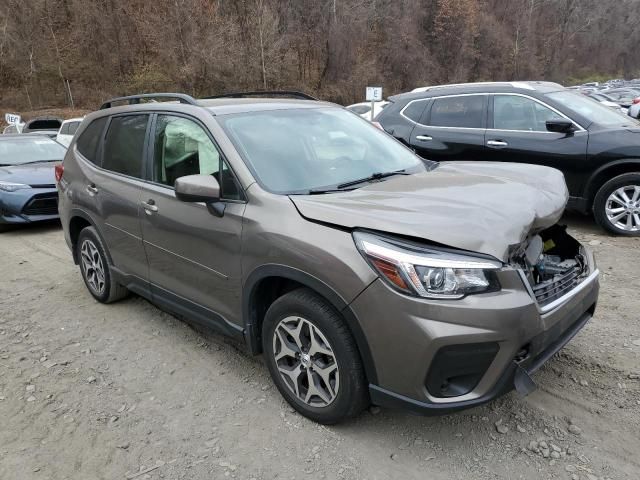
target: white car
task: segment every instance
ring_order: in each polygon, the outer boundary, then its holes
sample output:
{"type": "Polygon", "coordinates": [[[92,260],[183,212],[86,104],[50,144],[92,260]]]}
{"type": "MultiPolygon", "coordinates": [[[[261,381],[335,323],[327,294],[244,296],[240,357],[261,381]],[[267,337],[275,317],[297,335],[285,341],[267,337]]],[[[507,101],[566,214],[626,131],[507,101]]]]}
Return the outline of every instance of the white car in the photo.
{"type": "MultiPolygon", "coordinates": [[[[351,111],[370,121],[372,120],[371,113],[371,102],[363,102],[347,106],[346,108],[351,111]]],[[[387,101],[379,101],[374,103],[373,119],[375,118],[389,102],[387,101]]]]}
{"type": "Polygon", "coordinates": [[[66,147],[70,145],[72,139],[83,118],[73,118],[64,121],[61,126],[56,136],[56,141],[66,147]]]}
{"type": "Polygon", "coordinates": [[[628,115],[632,117],[640,120],[640,102],[631,105],[628,110],[628,115]]]}

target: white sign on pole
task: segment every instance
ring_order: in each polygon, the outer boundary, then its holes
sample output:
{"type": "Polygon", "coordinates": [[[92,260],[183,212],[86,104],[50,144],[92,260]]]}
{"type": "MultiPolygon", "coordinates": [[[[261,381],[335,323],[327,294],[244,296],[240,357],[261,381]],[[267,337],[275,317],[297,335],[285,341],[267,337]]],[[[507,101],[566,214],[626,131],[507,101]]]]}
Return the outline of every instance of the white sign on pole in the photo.
{"type": "Polygon", "coordinates": [[[366,87],[366,100],[369,101],[381,101],[382,99],[382,87],[366,87]]]}
{"type": "Polygon", "coordinates": [[[5,115],[5,120],[7,124],[12,125],[17,125],[21,123],[21,116],[17,114],[7,113],[5,115]]]}

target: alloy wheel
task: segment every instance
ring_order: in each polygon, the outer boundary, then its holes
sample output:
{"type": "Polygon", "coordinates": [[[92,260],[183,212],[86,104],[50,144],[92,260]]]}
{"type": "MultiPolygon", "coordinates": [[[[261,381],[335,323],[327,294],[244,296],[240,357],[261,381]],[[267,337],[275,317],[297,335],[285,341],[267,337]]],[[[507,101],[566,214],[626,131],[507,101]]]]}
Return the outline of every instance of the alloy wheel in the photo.
{"type": "Polygon", "coordinates": [[[332,347],[318,327],[304,318],[293,316],[282,319],[275,328],[273,336],[273,353],[277,368],[284,382],[299,400],[310,406],[317,407],[326,407],[334,401],[338,393],[339,385],[339,368],[332,347]]]}
{"type": "Polygon", "coordinates": [[[627,185],[617,189],[610,194],[605,205],[605,211],[607,218],[612,225],[621,230],[632,232],[640,231],[640,185],[627,185]]]}
{"type": "Polygon", "coordinates": [[[81,246],[81,263],[85,278],[89,286],[96,295],[100,295],[104,292],[105,286],[105,274],[103,262],[96,245],[90,239],[85,239],[81,246]]]}

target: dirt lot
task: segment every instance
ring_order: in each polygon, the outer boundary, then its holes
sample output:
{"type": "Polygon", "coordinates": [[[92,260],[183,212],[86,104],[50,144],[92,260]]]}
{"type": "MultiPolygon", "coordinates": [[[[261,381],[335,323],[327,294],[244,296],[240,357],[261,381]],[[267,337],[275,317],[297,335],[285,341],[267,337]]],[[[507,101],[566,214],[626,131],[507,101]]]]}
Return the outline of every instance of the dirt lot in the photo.
{"type": "Polygon", "coordinates": [[[526,399],[512,393],[487,406],[445,417],[420,418],[400,412],[373,409],[348,424],[328,428],[314,424],[293,412],[275,390],[260,359],[247,356],[238,345],[213,334],[202,334],[136,296],[108,307],[95,302],[86,290],[64,242],[60,228],[54,225],[19,230],[0,235],[0,479],[124,479],[128,478],[207,479],[215,478],[262,479],[324,478],[409,479],[638,479],[640,475],[640,312],[639,239],[606,237],[586,219],[571,217],[567,219],[574,233],[596,251],[602,275],[601,299],[594,320],[535,377],[540,388],[526,399]]]}

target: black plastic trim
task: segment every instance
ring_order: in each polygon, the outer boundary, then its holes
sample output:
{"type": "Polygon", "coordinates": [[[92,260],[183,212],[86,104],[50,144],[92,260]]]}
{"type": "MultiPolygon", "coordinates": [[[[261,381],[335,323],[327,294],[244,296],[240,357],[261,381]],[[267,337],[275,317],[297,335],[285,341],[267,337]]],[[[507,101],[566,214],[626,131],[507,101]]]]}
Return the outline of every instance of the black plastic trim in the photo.
{"type": "Polygon", "coordinates": [[[318,99],[308,94],[298,91],[279,90],[269,91],[263,91],[233,92],[219,95],[203,97],[206,99],[236,98],[242,98],[254,96],[268,96],[272,97],[279,96],[289,97],[306,100],[318,101],[318,99]]]}
{"type": "Polygon", "coordinates": [[[139,104],[141,99],[165,98],[178,100],[180,103],[194,105],[198,105],[198,102],[194,98],[189,95],[181,93],[151,93],[147,94],[142,94],[119,97],[109,99],[100,106],[100,110],[110,108],[114,102],[126,102],[130,105],[139,104]]]}
{"type": "Polygon", "coordinates": [[[166,290],[134,275],[126,274],[112,265],[111,269],[117,282],[136,294],[142,296],[162,309],[172,312],[190,323],[194,323],[214,330],[227,336],[241,340],[245,338],[242,327],[230,322],[217,313],[205,307],[166,290]]]}
{"type": "Polygon", "coordinates": [[[367,378],[370,383],[377,383],[377,374],[368,343],[358,320],[353,311],[345,300],[331,287],[314,276],[295,268],[277,264],[266,264],[255,269],[247,278],[243,286],[242,310],[245,327],[245,339],[249,351],[253,354],[261,354],[260,335],[260,328],[256,317],[257,313],[254,309],[256,288],[263,279],[270,277],[278,277],[293,280],[315,291],[332,304],[343,316],[356,342],[360,353],[367,378]]]}

